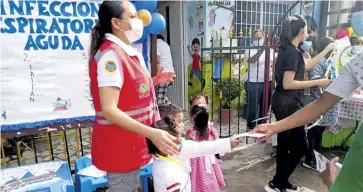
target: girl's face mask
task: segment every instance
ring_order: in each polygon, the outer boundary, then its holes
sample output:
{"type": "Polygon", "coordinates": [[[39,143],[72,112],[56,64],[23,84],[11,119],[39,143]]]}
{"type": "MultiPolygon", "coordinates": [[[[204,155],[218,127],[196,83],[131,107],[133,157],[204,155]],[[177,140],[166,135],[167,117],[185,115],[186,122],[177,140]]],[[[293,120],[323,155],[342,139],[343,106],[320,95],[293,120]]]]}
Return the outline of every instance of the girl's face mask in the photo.
{"type": "Polygon", "coordinates": [[[264,45],[265,41],[264,39],[261,39],[257,40],[253,40],[252,43],[253,46],[260,46],[264,45]]]}
{"type": "Polygon", "coordinates": [[[356,54],[360,52],[361,50],[361,46],[359,45],[355,45],[357,46],[351,46],[351,52],[354,54],[356,54]]]}

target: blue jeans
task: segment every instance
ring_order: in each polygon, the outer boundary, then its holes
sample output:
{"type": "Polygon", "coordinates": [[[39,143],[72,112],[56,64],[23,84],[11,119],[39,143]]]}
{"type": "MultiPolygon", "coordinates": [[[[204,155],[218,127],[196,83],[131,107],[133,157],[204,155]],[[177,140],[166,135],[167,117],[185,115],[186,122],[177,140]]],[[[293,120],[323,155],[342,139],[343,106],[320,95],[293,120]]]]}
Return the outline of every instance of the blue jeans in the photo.
{"type": "Polygon", "coordinates": [[[221,76],[222,70],[223,72],[224,64],[224,58],[216,58],[214,64],[213,75],[213,79],[219,79],[221,76]]]}
{"type": "MultiPolygon", "coordinates": [[[[247,104],[245,107],[245,115],[247,122],[247,127],[251,130],[254,126],[252,122],[253,121],[255,120],[263,117],[263,104],[264,100],[263,95],[264,97],[264,91],[265,87],[264,82],[250,82],[246,81],[244,85],[246,92],[247,100],[247,104]]],[[[268,108],[270,105],[272,87],[272,83],[270,82],[269,82],[269,86],[270,88],[268,94],[268,108]]]]}

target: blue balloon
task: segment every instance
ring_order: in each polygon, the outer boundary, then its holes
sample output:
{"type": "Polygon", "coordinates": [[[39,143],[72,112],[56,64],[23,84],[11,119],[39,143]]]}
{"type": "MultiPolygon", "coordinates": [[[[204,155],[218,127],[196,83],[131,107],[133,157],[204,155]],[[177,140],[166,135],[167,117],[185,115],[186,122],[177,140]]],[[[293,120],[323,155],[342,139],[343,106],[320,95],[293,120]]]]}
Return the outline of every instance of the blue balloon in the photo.
{"type": "Polygon", "coordinates": [[[147,27],[148,32],[154,35],[156,35],[160,34],[164,31],[166,27],[166,23],[165,18],[159,13],[155,12],[153,13],[152,14],[152,22],[147,27]]]}
{"type": "Polygon", "coordinates": [[[144,28],[143,33],[141,38],[135,42],[136,44],[143,43],[145,39],[147,39],[149,33],[145,27],[144,28]]]}
{"type": "Polygon", "coordinates": [[[146,1],[137,1],[135,2],[135,6],[137,11],[141,9],[145,9],[149,11],[150,13],[154,12],[157,7],[157,0],[150,0],[146,1]]]}

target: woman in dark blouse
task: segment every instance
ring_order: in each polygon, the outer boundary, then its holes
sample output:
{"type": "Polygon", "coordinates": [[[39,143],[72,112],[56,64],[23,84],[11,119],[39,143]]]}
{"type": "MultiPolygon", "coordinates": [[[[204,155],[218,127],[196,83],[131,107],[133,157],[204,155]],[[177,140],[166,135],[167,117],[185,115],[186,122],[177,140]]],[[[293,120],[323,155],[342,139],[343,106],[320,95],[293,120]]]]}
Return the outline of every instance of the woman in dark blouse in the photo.
{"type": "MultiPolygon", "coordinates": [[[[280,36],[280,44],[279,54],[275,66],[276,89],[272,98],[272,109],[276,117],[276,120],[280,120],[289,116],[303,107],[303,101],[304,89],[315,87],[325,87],[330,84],[330,80],[326,79],[313,80],[309,81],[304,81],[304,73],[315,66],[316,62],[306,62],[303,57],[302,52],[300,47],[306,46],[307,33],[306,20],[300,15],[291,16],[284,20],[282,24],[282,30],[280,36]]],[[[276,160],[276,173],[272,181],[271,181],[265,186],[265,190],[268,192],[280,191],[278,192],[293,191],[300,191],[300,188],[290,183],[289,178],[300,161],[307,149],[307,138],[304,126],[287,131],[278,134],[278,142],[276,160]]],[[[329,45],[331,48],[324,50],[327,53],[333,49],[334,49],[334,45],[329,45]]]]}

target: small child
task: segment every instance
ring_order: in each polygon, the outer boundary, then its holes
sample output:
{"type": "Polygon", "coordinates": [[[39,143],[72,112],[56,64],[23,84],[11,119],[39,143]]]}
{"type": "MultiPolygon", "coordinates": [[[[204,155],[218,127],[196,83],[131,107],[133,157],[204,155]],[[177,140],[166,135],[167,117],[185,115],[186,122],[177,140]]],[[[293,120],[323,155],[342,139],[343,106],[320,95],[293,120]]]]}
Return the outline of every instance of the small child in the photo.
{"type": "MultiPolygon", "coordinates": [[[[222,171],[219,162],[214,155],[207,155],[209,156],[199,157],[191,159],[191,183],[192,191],[198,192],[202,192],[206,191],[211,192],[215,192],[220,191],[219,187],[222,187],[226,185],[224,180],[222,171]]],[[[194,127],[187,129],[186,134],[189,139],[199,142],[204,141],[213,141],[218,139],[219,137],[218,133],[213,126],[209,123],[209,115],[205,107],[196,105],[194,105],[190,111],[191,121],[193,121],[194,127]]]]}
{"type": "Polygon", "coordinates": [[[183,111],[179,106],[172,104],[163,104],[158,106],[160,114],[160,118],[163,119],[164,116],[170,115],[174,116],[174,120],[179,124],[179,123],[183,122],[183,111]]]}
{"type": "Polygon", "coordinates": [[[209,98],[208,95],[200,95],[198,96],[191,96],[189,102],[191,107],[193,107],[195,105],[207,107],[209,100],[208,102],[209,98]]]}
{"type": "MultiPolygon", "coordinates": [[[[194,105],[202,106],[207,108],[209,103],[209,99],[208,95],[201,95],[199,96],[191,96],[189,102],[191,107],[196,106],[194,105]]],[[[219,134],[218,133],[213,126],[213,123],[209,121],[209,127],[210,127],[215,130],[216,136],[216,138],[219,138],[219,134]]],[[[219,161],[220,164],[221,162],[220,158],[221,159],[219,154],[214,155],[216,156],[216,157],[219,161]]],[[[190,119],[192,119],[192,116],[190,116],[190,119]]],[[[193,121],[192,123],[194,123],[193,121]]]]}
{"type": "Polygon", "coordinates": [[[239,141],[231,138],[219,139],[215,141],[195,142],[194,141],[181,139],[180,127],[183,124],[178,124],[174,121],[172,116],[166,116],[161,120],[153,123],[152,127],[166,131],[170,134],[178,138],[175,143],[180,145],[180,153],[174,157],[168,157],[159,151],[157,147],[148,138],[147,140],[148,148],[150,153],[153,154],[153,168],[152,168],[154,188],[155,192],[192,192],[191,188],[190,173],[191,169],[189,160],[192,158],[204,156],[219,153],[229,152],[239,144],[239,141]]]}

